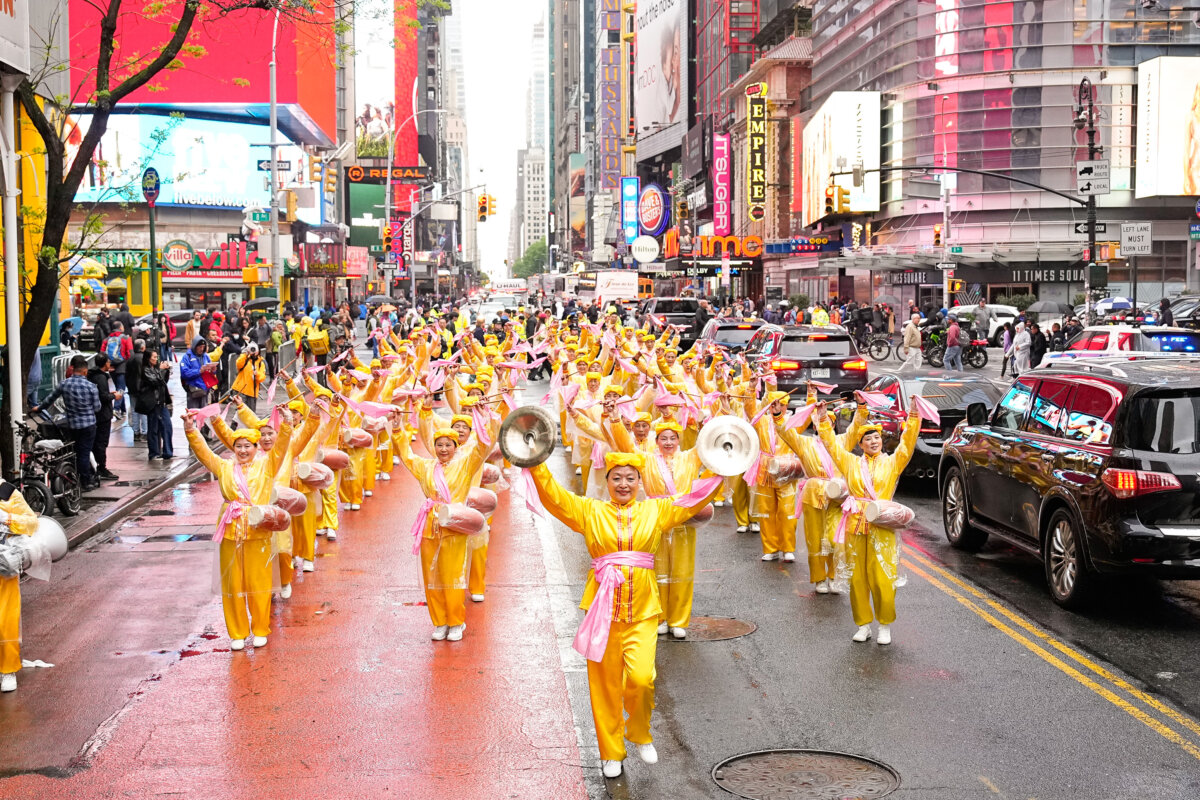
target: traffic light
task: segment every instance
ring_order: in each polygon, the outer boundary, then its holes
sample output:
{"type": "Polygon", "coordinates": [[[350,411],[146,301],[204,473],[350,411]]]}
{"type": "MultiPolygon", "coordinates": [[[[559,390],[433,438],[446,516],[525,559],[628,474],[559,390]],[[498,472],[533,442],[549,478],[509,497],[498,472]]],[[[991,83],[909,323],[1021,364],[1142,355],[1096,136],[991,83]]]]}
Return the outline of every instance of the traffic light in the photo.
{"type": "Polygon", "coordinates": [[[310,182],[315,185],[321,183],[321,178],[323,166],[319,157],[308,155],[310,182]]]}
{"type": "Polygon", "coordinates": [[[488,216],[490,203],[489,202],[489,196],[485,194],[479,196],[477,203],[477,222],[485,222],[488,216]]]}
{"type": "Polygon", "coordinates": [[[842,187],[837,187],[837,209],[839,213],[848,213],[851,211],[850,204],[850,194],[849,189],[842,187]]]}
{"type": "Polygon", "coordinates": [[[382,248],[384,253],[391,252],[393,244],[393,231],[391,225],[387,225],[383,227],[382,238],[382,248]]]}
{"type": "Polygon", "coordinates": [[[487,215],[490,216],[494,215],[496,213],[495,202],[495,198],[489,194],[485,196],[487,199],[487,215]]]}
{"type": "Polygon", "coordinates": [[[942,246],[942,225],[938,223],[933,225],[933,244],[936,248],[942,246]]]}
{"type": "Polygon", "coordinates": [[[948,288],[951,293],[957,293],[963,291],[964,287],[964,281],[961,279],[952,279],[948,281],[948,288]]]}
{"type": "Polygon", "coordinates": [[[825,195],[824,216],[832,216],[835,212],[835,203],[836,189],[833,185],[826,188],[825,195]]]}
{"type": "Polygon", "coordinates": [[[324,192],[327,193],[332,194],[336,193],[337,183],[337,170],[331,167],[325,171],[324,182],[324,192]]]}
{"type": "Polygon", "coordinates": [[[285,219],[288,223],[296,221],[297,217],[298,202],[296,192],[289,190],[285,190],[286,212],[285,219]]]}

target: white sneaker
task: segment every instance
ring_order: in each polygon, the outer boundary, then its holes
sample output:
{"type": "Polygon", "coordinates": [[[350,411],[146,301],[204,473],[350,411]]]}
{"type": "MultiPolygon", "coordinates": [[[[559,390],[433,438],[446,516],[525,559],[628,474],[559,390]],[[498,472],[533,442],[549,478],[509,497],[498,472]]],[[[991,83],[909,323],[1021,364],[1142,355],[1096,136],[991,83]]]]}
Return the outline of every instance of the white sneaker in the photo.
{"type": "Polygon", "coordinates": [[[472,601],[478,603],[483,602],[485,598],[484,594],[480,594],[472,593],[470,596],[472,601]]]}
{"type": "Polygon", "coordinates": [[[890,626],[881,624],[878,629],[877,640],[877,644],[886,646],[891,644],[892,639],[890,626]]]}
{"type": "Polygon", "coordinates": [[[324,536],[328,533],[328,529],[324,528],[318,528],[315,532],[315,536],[324,536]]]}
{"type": "Polygon", "coordinates": [[[638,744],[638,754],[642,761],[647,764],[654,764],[658,763],[658,755],[655,747],[652,743],[638,744]]]}
{"type": "Polygon", "coordinates": [[[765,562],[769,562],[774,561],[778,559],[780,554],[777,552],[762,554],[761,560],[765,562]]]}
{"type": "Polygon", "coordinates": [[[283,599],[289,599],[292,595],[292,586],[291,583],[281,586],[280,597],[283,599]]]}
{"type": "Polygon", "coordinates": [[[253,639],[253,646],[257,648],[266,646],[268,639],[266,636],[254,636],[253,639]]]}
{"type": "Polygon", "coordinates": [[[784,552],[782,559],[784,562],[791,563],[795,562],[795,556],[794,552],[784,552]]]}
{"type": "Polygon", "coordinates": [[[761,532],[759,523],[753,522],[750,527],[751,532],[757,533],[761,532]]]}
{"type": "Polygon", "coordinates": [[[602,772],[605,778],[614,779],[621,776],[623,770],[621,761],[616,761],[604,760],[602,763],[602,772]]]}
{"type": "Polygon", "coordinates": [[[664,635],[668,633],[669,629],[668,624],[664,622],[658,626],[657,631],[657,635],[664,635]]]}
{"type": "Polygon", "coordinates": [[[725,505],[725,501],[723,500],[717,500],[713,502],[713,506],[719,508],[724,507],[725,505]]]}
{"type": "Polygon", "coordinates": [[[433,631],[431,636],[432,640],[439,641],[446,639],[448,630],[447,626],[443,625],[441,626],[436,626],[433,631]]]}
{"type": "Polygon", "coordinates": [[[401,463],[399,457],[394,455],[392,458],[392,464],[397,466],[401,463]]]}
{"type": "Polygon", "coordinates": [[[328,541],[336,541],[338,537],[337,530],[332,528],[327,530],[326,537],[328,541]]]}
{"type": "Polygon", "coordinates": [[[682,640],[686,638],[687,634],[687,629],[682,627],[671,627],[670,630],[672,637],[678,640],[682,640]]]}
{"type": "Polygon", "coordinates": [[[577,476],[581,476],[582,472],[581,467],[577,466],[575,469],[575,475],[577,476]]]}
{"type": "Polygon", "coordinates": [[[303,560],[302,564],[303,564],[302,568],[303,572],[308,572],[310,573],[315,571],[315,566],[313,561],[307,560],[303,560]]]}
{"type": "Polygon", "coordinates": [[[293,569],[300,569],[303,564],[303,559],[299,556],[293,556],[293,569]]]}
{"type": "Polygon", "coordinates": [[[390,474],[386,472],[382,472],[377,476],[379,480],[390,481],[390,474]]]}
{"type": "Polygon", "coordinates": [[[361,506],[360,504],[352,504],[348,507],[353,511],[360,510],[361,506]]]}
{"type": "Polygon", "coordinates": [[[14,692],[17,688],[17,680],[16,673],[5,673],[0,678],[0,692],[14,692]]]}
{"type": "Polygon", "coordinates": [[[238,651],[243,650],[245,645],[244,640],[240,639],[231,640],[230,647],[231,651],[238,651]]]}
{"type": "Polygon", "coordinates": [[[463,633],[466,627],[465,623],[459,625],[453,626],[449,628],[446,637],[448,641],[460,641],[463,637],[463,633]]]}
{"type": "Polygon", "coordinates": [[[843,594],[842,587],[837,584],[835,584],[831,581],[828,581],[830,593],[838,595],[843,594]]]}
{"type": "Polygon", "coordinates": [[[862,643],[860,642],[865,642],[871,637],[872,633],[871,629],[869,625],[861,625],[853,636],[851,641],[862,643]]]}
{"type": "Polygon", "coordinates": [[[373,496],[373,494],[372,490],[364,490],[364,497],[369,497],[373,496]]]}
{"type": "Polygon", "coordinates": [[[742,525],[737,527],[736,530],[737,533],[747,533],[749,530],[749,526],[742,525]]]}
{"type": "Polygon", "coordinates": [[[830,586],[828,580],[824,580],[815,584],[815,589],[816,593],[821,594],[830,594],[830,586]]]}
{"type": "Polygon", "coordinates": [[[565,445],[564,448],[565,452],[569,453],[572,452],[572,446],[570,445],[565,445]]]}

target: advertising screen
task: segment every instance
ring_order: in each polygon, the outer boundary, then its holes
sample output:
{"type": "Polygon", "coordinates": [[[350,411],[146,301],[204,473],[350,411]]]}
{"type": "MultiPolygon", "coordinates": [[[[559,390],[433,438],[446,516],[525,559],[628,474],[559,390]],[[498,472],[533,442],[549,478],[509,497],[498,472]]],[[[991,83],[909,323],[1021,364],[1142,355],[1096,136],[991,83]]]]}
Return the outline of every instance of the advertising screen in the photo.
{"type": "Polygon", "coordinates": [[[1138,101],[1136,159],[1136,197],[1200,195],[1200,60],[1193,57],[1165,56],[1146,61],[1138,66],[1138,101]]]}
{"type": "Polygon", "coordinates": [[[585,249],[587,245],[587,200],[585,183],[586,179],[586,163],[584,153],[570,153],[568,162],[569,170],[568,180],[569,186],[569,222],[571,230],[570,252],[576,253],[585,249]]]}
{"type": "Polygon", "coordinates": [[[849,190],[850,213],[874,212],[880,209],[879,167],[880,163],[880,92],[833,92],[805,126],[802,134],[803,158],[801,169],[804,192],[803,226],[809,226],[823,216],[825,193],[832,172],[850,171],[860,164],[866,171],[863,186],[855,187],[851,175],[838,176],[833,182],[849,190]],[[845,167],[837,167],[842,158],[845,167]]]}
{"type": "Polygon", "coordinates": [[[357,157],[386,157],[388,149],[388,136],[395,126],[395,102],[396,52],[393,46],[395,34],[394,12],[391,0],[364,0],[355,4],[354,21],[356,35],[354,59],[355,83],[355,125],[357,157]]]}
{"type": "MultiPolygon", "coordinates": [[[[269,140],[268,126],[141,114],[112,116],[75,198],[77,202],[142,202],[140,174],[147,167],[154,167],[162,177],[161,192],[155,204],[162,206],[201,206],[239,209],[251,205],[266,207],[271,203],[267,179],[270,174],[269,148],[256,146],[269,140]]],[[[280,177],[286,183],[299,178],[305,168],[303,152],[298,147],[290,146],[278,149],[279,161],[287,164],[280,177]]],[[[72,163],[80,141],[88,129],[90,117],[81,115],[67,134],[67,160],[72,163]]]]}
{"type": "Polygon", "coordinates": [[[635,117],[638,129],[654,128],[687,121],[688,64],[687,43],[689,39],[687,27],[687,0],[648,0],[637,4],[635,20],[636,52],[635,117]]]}

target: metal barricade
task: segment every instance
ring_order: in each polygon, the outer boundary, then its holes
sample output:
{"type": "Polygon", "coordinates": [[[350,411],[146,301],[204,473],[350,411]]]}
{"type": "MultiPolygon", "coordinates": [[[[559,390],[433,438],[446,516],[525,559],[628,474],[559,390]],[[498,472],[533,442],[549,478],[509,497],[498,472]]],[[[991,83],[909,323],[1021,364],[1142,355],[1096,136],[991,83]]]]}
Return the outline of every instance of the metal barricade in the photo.
{"type": "Polygon", "coordinates": [[[283,341],[279,349],[278,354],[279,370],[286,371],[295,374],[297,356],[295,340],[289,337],[283,341]]]}

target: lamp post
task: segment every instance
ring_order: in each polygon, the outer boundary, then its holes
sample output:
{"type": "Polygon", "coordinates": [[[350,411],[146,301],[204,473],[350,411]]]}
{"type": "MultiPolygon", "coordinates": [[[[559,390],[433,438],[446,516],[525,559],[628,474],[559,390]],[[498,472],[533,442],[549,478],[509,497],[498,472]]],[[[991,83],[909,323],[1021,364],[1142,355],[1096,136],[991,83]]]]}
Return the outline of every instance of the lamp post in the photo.
{"type": "MultiPolygon", "coordinates": [[[[450,113],[448,109],[435,108],[418,110],[396,127],[389,138],[389,143],[387,161],[387,175],[385,181],[385,198],[384,205],[385,225],[391,225],[392,185],[392,171],[394,158],[395,142],[400,132],[406,125],[415,120],[418,115],[428,113],[450,113]]],[[[412,271],[413,264],[409,264],[412,290],[412,301],[414,308],[416,304],[415,276],[412,271]]],[[[412,199],[410,193],[410,211],[412,199]]]]}
{"type": "MultiPolygon", "coordinates": [[[[1076,130],[1087,130],[1088,161],[1094,160],[1100,149],[1096,145],[1095,112],[1091,80],[1085,76],[1080,82],[1076,115],[1073,123],[1076,130]]],[[[1088,260],[1084,277],[1085,301],[1085,321],[1091,323],[1091,310],[1092,272],[1097,260],[1096,239],[1097,214],[1095,196],[1090,194],[1087,199],[1088,251],[1088,260]]]]}

